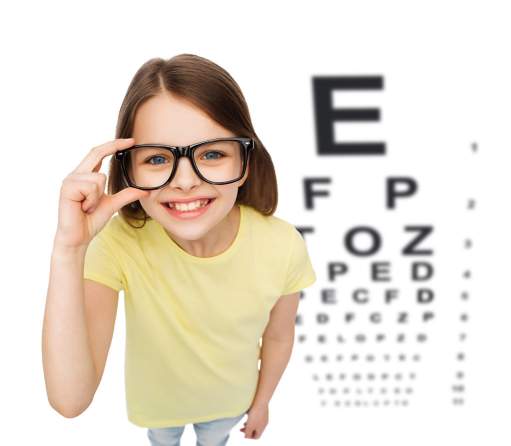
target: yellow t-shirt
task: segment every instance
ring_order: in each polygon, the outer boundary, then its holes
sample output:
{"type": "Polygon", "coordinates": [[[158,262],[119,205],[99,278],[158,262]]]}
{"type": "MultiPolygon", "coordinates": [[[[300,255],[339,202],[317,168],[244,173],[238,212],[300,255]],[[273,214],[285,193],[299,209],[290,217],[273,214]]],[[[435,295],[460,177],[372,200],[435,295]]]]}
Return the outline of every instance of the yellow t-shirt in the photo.
{"type": "Polygon", "coordinates": [[[216,256],[203,258],[189,254],[173,241],[157,221],[150,218],[142,229],[132,228],[116,213],[90,243],[86,252],[83,277],[102,283],[118,291],[123,290],[126,325],[125,386],[128,418],[135,425],[151,428],[177,426],[239,415],[248,411],[256,392],[259,372],[260,340],[269,320],[269,313],[280,296],[293,293],[311,285],[316,280],[303,237],[293,225],[275,216],[265,216],[250,206],[240,205],[240,224],[236,238],[228,249],[216,256]]]}

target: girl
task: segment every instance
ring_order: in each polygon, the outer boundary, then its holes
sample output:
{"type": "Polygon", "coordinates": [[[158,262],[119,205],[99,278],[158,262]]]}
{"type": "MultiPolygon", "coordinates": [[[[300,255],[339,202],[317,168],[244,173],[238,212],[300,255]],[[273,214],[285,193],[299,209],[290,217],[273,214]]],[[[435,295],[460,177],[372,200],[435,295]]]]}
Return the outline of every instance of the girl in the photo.
{"type": "Polygon", "coordinates": [[[230,430],[246,415],[244,438],[259,438],[267,425],[269,401],[288,362],[294,341],[294,324],[301,290],[317,280],[302,236],[293,225],[273,215],[277,205],[277,183],[272,159],[253,129],[248,108],[238,84],[224,69],[206,58],[184,53],[168,60],[154,58],[143,64],[132,80],[120,109],[115,140],[93,148],[79,165],[63,180],[60,196],[58,226],[54,240],[43,330],[43,362],[48,399],[53,408],[66,417],[76,417],[88,407],[100,383],[113,333],[119,291],[123,290],[126,319],[126,348],[125,379],[128,419],[135,424],[146,428],[151,445],[177,445],[187,423],[193,423],[199,444],[226,445],[230,430]],[[107,195],[104,191],[106,176],[99,172],[103,158],[111,154],[107,195]]]}

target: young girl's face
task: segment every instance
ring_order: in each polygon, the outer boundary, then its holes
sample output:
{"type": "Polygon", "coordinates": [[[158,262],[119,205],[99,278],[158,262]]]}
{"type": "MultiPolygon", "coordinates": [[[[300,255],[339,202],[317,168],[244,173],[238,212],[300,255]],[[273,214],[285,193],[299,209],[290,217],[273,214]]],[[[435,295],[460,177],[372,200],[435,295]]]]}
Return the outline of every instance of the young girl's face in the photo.
{"type": "MultiPolygon", "coordinates": [[[[203,239],[212,229],[225,230],[222,226],[232,214],[239,187],[244,183],[248,174],[248,165],[243,178],[236,182],[223,185],[209,184],[197,176],[189,159],[182,157],[179,161],[178,168],[171,182],[163,188],[149,191],[150,195],[139,200],[146,213],[159,223],[177,239],[192,240],[203,239]],[[194,218],[182,219],[173,216],[167,209],[167,203],[179,199],[189,200],[198,197],[211,197],[215,198],[204,213],[194,218]]],[[[139,107],[136,113],[133,132],[135,144],[154,143],[182,146],[213,138],[244,136],[236,135],[222,127],[210,118],[201,110],[185,100],[166,92],[149,99],[139,107]]]]}

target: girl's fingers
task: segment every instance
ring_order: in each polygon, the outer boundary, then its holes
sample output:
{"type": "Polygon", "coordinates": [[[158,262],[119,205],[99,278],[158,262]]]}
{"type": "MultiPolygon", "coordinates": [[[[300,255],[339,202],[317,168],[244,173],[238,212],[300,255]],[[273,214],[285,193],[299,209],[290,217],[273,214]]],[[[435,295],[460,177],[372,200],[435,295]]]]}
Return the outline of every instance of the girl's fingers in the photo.
{"type": "Polygon", "coordinates": [[[99,189],[104,192],[107,179],[106,174],[99,172],[92,172],[90,173],[73,173],[71,178],[74,180],[80,180],[92,182],[98,184],[99,189]]]}
{"type": "Polygon", "coordinates": [[[62,191],[62,196],[72,201],[80,203],[81,207],[86,209],[98,194],[99,186],[95,181],[84,181],[73,177],[69,177],[64,180],[62,191]]]}
{"type": "Polygon", "coordinates": [[[111,155],[120,150],[125,149],[133,145],[134,141],[134,138],[128,138],[124,139],[116,139],[91,149],[87,155],[72,173],[82,173],[97,172],[100,170],[102,161],[106,156],[111,155]]]}

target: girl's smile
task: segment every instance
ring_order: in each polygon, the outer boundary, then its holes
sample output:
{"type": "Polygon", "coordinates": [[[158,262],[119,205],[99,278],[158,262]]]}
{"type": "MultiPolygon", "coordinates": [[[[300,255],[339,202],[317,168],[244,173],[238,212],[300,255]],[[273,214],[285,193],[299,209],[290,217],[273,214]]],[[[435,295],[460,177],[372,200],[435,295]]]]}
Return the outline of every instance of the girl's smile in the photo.
{"type": "Polygon", "coordinates": [[[200,216],[204,214],[209,209],[213,202],[215,198],[211,199],[195,200],[187,203],[191,204],[178,204],[179,202],[162,203],[169,214],[174,217],[180,219],[187,220],[195,218],[200,216]],[[187,209],[188,206],[192,209],[187,209]]]}

